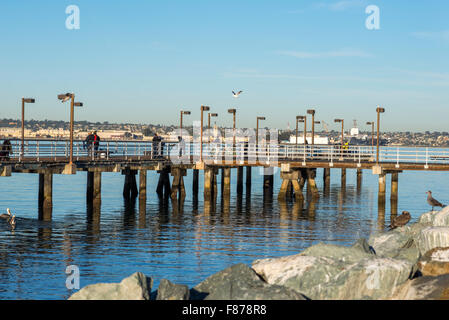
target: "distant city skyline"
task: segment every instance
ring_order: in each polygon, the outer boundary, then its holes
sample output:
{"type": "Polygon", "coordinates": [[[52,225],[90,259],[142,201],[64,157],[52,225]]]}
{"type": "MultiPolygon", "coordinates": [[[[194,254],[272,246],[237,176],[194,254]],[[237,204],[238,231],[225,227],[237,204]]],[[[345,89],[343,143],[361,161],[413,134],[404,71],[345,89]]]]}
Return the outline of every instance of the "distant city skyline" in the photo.
{"type": "Polygon", "coordinates": [[[345,118],[345,128],[349,131],[355,118],[361,130],[370,131],[365,122],[376,120],[376,105],[383,106],[387,110],[381,117],[381,131],[447,131],[449,91],[449,25],[447,18],[449,3],[443,0],[417,1],[354,0],[338,1],[229,1],[225,3],[200,1],[189,2],[173,1],[160,3],[133,0],[108,3],[99,1],[42,1],[21,0],[0,3],[0,26],[3,38],[1,43],[0,118],[20,119],[20,101],[22,97],[36,98],[36,104],[26,106],[26,119],[69,121],[69,105],[60,103],[56,96],[61,93],[74,92],[77,100],[84,103],[84,108],[76,108],[75,121],[178,125],[180,109],[193,112],[183,122],[189,126],[200,119],[200,105],[207,105],[218,114],[216,125],[230,127],[233,120],[227,109],[237,108],[237,127],[256,127],[256,116],[266,116],[261,126],[281,129],[294,128],[296,115],[305,115],[307,109],[316,109],[316,120],[325,120],[329,125],[329,130],[339,130],[340,126],[334,123],[335,118],[345,118]],[[80,11],[80,29],[72,30],[66,28],[66,7],[76,5],[80,11]],[[366,26],[366,8],[371,5],[379,7],[380,30],[369,30],[366,26]],[[237,99],[231,94],[241,90],[242,94],[237,99]]]}

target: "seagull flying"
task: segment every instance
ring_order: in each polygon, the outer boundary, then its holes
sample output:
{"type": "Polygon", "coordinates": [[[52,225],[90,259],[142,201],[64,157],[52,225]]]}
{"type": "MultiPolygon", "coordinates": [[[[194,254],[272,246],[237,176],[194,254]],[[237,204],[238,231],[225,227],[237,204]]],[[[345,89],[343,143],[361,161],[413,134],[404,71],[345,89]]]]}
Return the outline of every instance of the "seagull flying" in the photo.
{"type": "Polygon", "coordinates": [[[233,91],[232,92],[233,96],[236,98],[240,97],[238,96],[243,92],[241,91],[240,91],[236,93],[233,91]]]}

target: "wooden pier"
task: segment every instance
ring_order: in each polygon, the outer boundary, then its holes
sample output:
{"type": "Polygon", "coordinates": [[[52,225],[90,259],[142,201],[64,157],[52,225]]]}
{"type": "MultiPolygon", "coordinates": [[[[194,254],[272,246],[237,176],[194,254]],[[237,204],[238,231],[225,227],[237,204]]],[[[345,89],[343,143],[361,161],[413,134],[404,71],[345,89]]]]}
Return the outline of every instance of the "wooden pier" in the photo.
{"type": "Polygon", "coordinates": [[[391,176],[390,200],[393,212],[397,208],[399,181],[399,173],[409,170],[442,171],[449,171],[449,161],[444,158],[426,154],[426,158],[419,161],[388,161],[374,162],[374,157],[361,156],[361,151],[357,154],[323,153],[323,148],[301,153],[302,147],[298,148],[292,156],[286,156],[289,150],[281,154],[277,149],[277,159],[273,161],[249,161],[247,156],[241,159],[233,158],[229,161],[217,161],[217,157],[205,157],[203,161],[195,161],[194,155],[190,155],[187,162],[179,163],[170,160],[169,155],[156,157],[145,147],[139,145],[139,152],[124,153],[113,156],[103,156],[75,155],[73,164],[69,164],[67,155],[55,154],[40,154],[24,157],[12,157],[8,160],[0,162],[0,173],[2,177],[10,177],[17,173],[37,174],[39,180],[38,197],[39,219],[50,221],[53,204],[53,174],[76,174],[76,172],[87,172],[86,191],[86,201],[91,211],[101,205],[102,175],[109,172],[121,173],[123,177],[123,197],[127,200],[139,198],[139,205],[144,207],[148,190],[147,181],[147,171],[156,171],[159,175],[158,182],[154,189],[161,199],[170,199],[177,204],[185,198],[187,193],[191,192],[194,199],[198,199],[199,187],[199,170],[203,171],[203,194],[205,203],[215,203],[218,193],[221,192],[222,199],[229,203],[231,192],[231,171],[236,170],[236,193],[242,195],[245,183],[248,195],[252,189],[252,168],[263,168],[263,191],[265,196],[272,196],[275,192],[281,201],[291,197],[302,203],[306,197],[319,198],[320,194],[316,182],[318,169],[323,169],[323,193],[329,192],[330,184],[331,170],[335,169],[341,172],[341,188],[346,186],[347,170],[356,170],[357,188],[361,189],[363,170],[378,176],[378,201],[380,206],[384,206],[387,197],[386,192],[387,175],[391,176]],[[274,168],[280,168],[279,176],[281,183],[280,190],[274,190],[274,168]],[[185,190],[184,177],[192,174],[192,190],[185,190]],[[221,177],[221,187],[218,191],[217,182],[221,177]],[[137,174],[140,178],[137,186],[137,174]]]}

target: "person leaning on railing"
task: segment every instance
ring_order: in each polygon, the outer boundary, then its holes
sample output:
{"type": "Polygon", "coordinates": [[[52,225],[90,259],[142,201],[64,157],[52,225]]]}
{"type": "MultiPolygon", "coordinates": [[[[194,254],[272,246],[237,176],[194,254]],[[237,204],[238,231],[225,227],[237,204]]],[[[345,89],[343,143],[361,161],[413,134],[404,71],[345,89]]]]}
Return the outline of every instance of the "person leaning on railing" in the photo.
{"type": "Polygon", "coordinates": [[[6,160],[6,161],[10,160],[10,154],[13,154],[11,142],[10,141],[6,139],[0,148],[0,160],[6,160]]]}

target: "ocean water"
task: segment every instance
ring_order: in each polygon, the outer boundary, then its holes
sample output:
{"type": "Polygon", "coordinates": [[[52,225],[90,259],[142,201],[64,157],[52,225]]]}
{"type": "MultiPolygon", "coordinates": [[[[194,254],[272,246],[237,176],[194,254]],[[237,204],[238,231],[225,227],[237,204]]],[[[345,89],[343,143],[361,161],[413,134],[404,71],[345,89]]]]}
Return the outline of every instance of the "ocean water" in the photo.
{"type": "MultiPolygon", "coordinates": [[[[126,202],[122,195],[124,176],[119,173],[102,173],[102,208],[92,210],[86,204],[86,172],[71,176],[54,174],[52,222],[38,221],[38,174],[14,174],[10,177],[0,177],[0,213],[5,213],[8,207],[17,217],[17,228],[12,232],[4,221],[0,221],[0,299],[66,299],[76,291],[66,288],[66,266],[73,265],[79,266],[81,287],[98,282],[117,282],[139,270],[154,279],[154,291],[162,278],[192,287],[216,272],[237,263],[251,264],[253,260],[295,254],[318,242],[349,245],[361,237],[368,238],[371,232],[385,229],[389,224],[392,209],[389,202],[390,177],[387,176],[386,208],[378,208],[377,195],[377,176],[364,169],[361,187],[357,187],[355,170],[347,170],[346,188],[340,186],[340,169],[332,169],[330,190],[323,191],[322,169],[318,169],[316,178],[320,196],[317,200],[308,199],[301,205],[290,199],[280,202],[276,198],[280,187],[279,173],[275,174],[273,196],[263,194],[263,175],[253,167],[251,194],[244,189],[242,198],[237,196],[236,186],[232,183],[230,202],[223,201],[219,193],[215,206],[204,205],[202,191],[203,178],[200,171],[199,200],[192,199],[192,174],[189,169],[185,182],[187,195],[183,203],[159,200],[156,194],[157,173],[148,170],[146,203],[126,202]]],[[[396,212],[410,211],[413,223],[422,213],[431,210],[426,201],[426,190],[432,190],[434,197],[444,203],[449,203],[449,185],[445,184],[449,174],[444,172],[429,172],[407,171],[399,174],[399,197],[396,212]]],[[[236,181],[236,170],[232,169],[231,181],[236,181]]],[[[221,180],[218,175],[218,191],[221,180]]]]}

